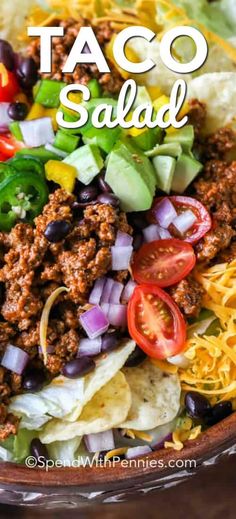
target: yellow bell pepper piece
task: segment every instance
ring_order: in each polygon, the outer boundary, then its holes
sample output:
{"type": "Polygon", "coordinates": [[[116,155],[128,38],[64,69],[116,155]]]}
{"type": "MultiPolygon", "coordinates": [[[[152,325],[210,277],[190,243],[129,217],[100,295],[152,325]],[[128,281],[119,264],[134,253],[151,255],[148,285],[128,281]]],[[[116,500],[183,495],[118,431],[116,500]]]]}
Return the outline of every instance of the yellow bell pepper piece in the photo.
{"type": "Polygon", "coordinates": [[[52,119],[52,123],[54,131],[58,130],[58,126],[56,120],[57,109],[55,108],[46,108],[42,105],[38,103],[34,103],[31,108],[26,118],[26,120],[32,120],[44,117],[49,117],[52,119]]]}
{"type": "MultiPolygon", "coordinates": [[[[73,102],[77,104],[79,104],[82,102],[83,98],[82,94],[79,92],[70,92],[68,95],[68,99],[73,102]]],[[[59,108],[64,110],[63,111],[67,114],[70,115],[74,116],[72,115],[78,116],[78,114],[73,110],[61,104],[59,108]]]]}
{"type": "Polygon", "coordinates": [[[161,95],[153,101],[153,105],[154,109],[158,112],[164,105],[168,104],[170,100],[168,96],[164,95],[161,95]]]}
{"type": "Polygon", "coordinates": [[[45,165],[45,172],[47,180],[52,181],[58,184],[68,192],[71,193],[73,192],[75,186],[76,176],[76,172],[77,174],[76,168],[72,166],[59,161],[53,160],[49,160],[45,165]]]}
{"type": "Polygon", "coordinates": [[[161,96],[162,96],[163,93],[160,87],[154,86],[146,86],[147,90],[153,102],[154,101],[161,96]]]}

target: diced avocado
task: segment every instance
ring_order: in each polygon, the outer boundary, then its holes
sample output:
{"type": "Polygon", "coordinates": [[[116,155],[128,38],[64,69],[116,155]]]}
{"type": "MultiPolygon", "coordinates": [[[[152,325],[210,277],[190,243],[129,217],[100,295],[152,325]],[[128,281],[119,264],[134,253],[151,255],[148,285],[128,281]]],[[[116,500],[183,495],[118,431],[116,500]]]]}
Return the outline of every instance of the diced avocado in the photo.
{"type": "Polygon", "coordinates": [[[86,185],[90,184],[93,179],[101,170],[104,164],[103,160],[98,147],[92,144],[90,145],[84,145],[77,149],[65,158],[63,161],[65,163],[75,167],[77,171],[77,177],[79,181],[86,185]]]}
{"type": "Polygon", "coordinates": [[[21,156],[37,158],[41,160],[41,162],[45,163],[50,160],[55,160],[60,161],[61,159],[58,155],[53,153],[53,152],[46,150],[42,145],[41,147],[33,148],[23,148],[19,150],[16,152],[16,156],[21,156]]]}
{"type": "Polygon", "coordinates": [[[86,144],[96,144],[100,148],[107,154],[111,151],[114,146],[115,142],[117,141],[120,136],[121,132],[121,128],[118,126],[115,128],[108,129],[107,127],[101,128],[90,127],[83,135],[83,142],[86,144]]]}
{"type": "Polygon", "coordinates": [[[77,147],[79,142],[79,137],[75,135],[72,134],[70,135],[62,130],[58,130],[55,137],[54,146],[68,153],[72,153],[77,147]]]}
{"type": "Polygon", "coordinates": [[[164,156],[168,156],[173,157],[175,158],[180,156],[182,152],[182,149],[180,144],[176,142],[172,142],[174,143],[162,144],[161,145],[157,144],[152,150],[147,151],[145,154],[149,157],[164,156]]]}
{"type": "Polygon", "coordinates": [[[194,138],[194,129],[192,125],[187,125],[177,130],[166,135],[164,139],[164,144],[169,144],[176,143],[180,144],[182,148],[184,153],[188,154],[190,153],[193,146],[194,138]]]}
{"type": "Polygon", "coordinates": [[[138,146],[141,150],[145,151],[145,152],[152,149],[155,145],[160,143],[162,139],[163,131],[161,128],[157,127],[158,128],[148,129],[139,135],[136,136],[131,138],[134,145],[138,146]]]}
{"type": "Polygon", "coordinates": [[[35,96],[35,102],[40,104],[48,108],[56,108],[59,106],[60,102],[60,93],[63,87],[66,86],[64,82],[48,79],[43,79],[40,83],[40,84],[35,96]]]}
{"type": "Polygon", "coordinates": [[[161,155],[153,158],[153,164],[156,172],[157,182],[157,187],[161,189],[163,191],[168,194],[170,193],[172,183],[176,165],[176,161],[173,157],[167,156],[161,156],[161,155]]]}
{"type": "Polygon", "coordinates": [[[19,141],[23,141],[23,138],[19,123],[18,121],[14,121],[10,123],[9,128],[13,136],[19,141]]]}
{"type": "Polygon", "coordinates": [[[146,210],[151,207],[155,190],[156,181],[154,168],[148,158],[142,152],[125,142],[119,141],[113,149],[108,158],[106,174],[105,179],[119,199],[123,210],[129,212],[146,210]]]}
{"type": "Polygon", "coordinates": [[[182,154],[177,161],[173,179],[171,189],[177,193],[182,194],[202,169],[202,164],[193,158],[185,154],[182,154]]]}

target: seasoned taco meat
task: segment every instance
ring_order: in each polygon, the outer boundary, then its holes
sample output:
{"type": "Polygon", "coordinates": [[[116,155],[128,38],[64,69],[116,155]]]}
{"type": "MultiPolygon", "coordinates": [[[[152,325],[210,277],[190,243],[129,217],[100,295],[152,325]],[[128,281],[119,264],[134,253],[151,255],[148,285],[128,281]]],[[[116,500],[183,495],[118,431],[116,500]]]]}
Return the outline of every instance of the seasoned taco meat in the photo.
{"type": "Polygon", "coordinates": [[[194,317],[198,316],[202,306],[202,300],[204,291],[201,286],[192,276],[188,276],[188,277],[182,280],[176,285],[170,288],[169,291],[170,294],[185,316],[187,318],[194,317]]]}
{"type": "MultiPolygon", "coordinates": [[[[30,363],[43,370],[42,356],[39,350],[39,322],[46,299],[58,287],[64,285],[70,289],[69,293],[61,294],[51,312],[47,338],[49,351],[47,365],[47,373],[49,377],[59,374],[64,364],[76,356],[82,331],[79,322],[79,316],[83,309],[94,281],[99,277],[107,274],[111,268],[111,247],[115,241],[118,229],[132,234],[132,228],[127,224],[126,215],[111,205],[98,203],[78,210],[75,197],[62,189],[57,189],[51,196],[41,215],[35,219],[35,227],[22,223],[17,224],[8,235],[1,235],[2,263],[0,270],[1,293],[0,316],[0,349],[3,354],[7,344],[11,343],[23,349],[30,355],[30,363]],[[45,231],[48,225],[56,220],[63,220],[69,223],[67,237],[54,244],[46,238],[45,231]]],[[[1,368],[0,391],[2,404],[7,405],[9,397],[22,391],[22,379],[17,374],[10,375],[7,369],[1,368]]],[[[18,423],[1,410],[1,417],[5,416],[6,422],[0,430],[0,439],[10,434],[18,423]]]]}
{"type": "MultiPolygon", "coordinates": [[[[90,79],[97,79],[105,92],[112,94],[118,94],[123,83],[123,79],[117,70],[108,59],[108,63],[111,73],[100,73],[95,64],[80,64],[76,66],[72,74],[64,74],[62,70],[79,31],[81,27],[87,26],[91,26],[91,22],[85,19],[75,20],[71,18],[53,24],[64,27],[64,37],[54,37],[52,40],[52,72],[48,74],[46,73],[41,74],[42,77],[58,80],[70,84],[76,83],[87,84],[90,79]]],[[[97,39],[102,49],[104,49],[105,45],[110,41],[114,32],[111,28],[109,22],[104,22],[96,26],[92,26],[97,39]]],[[[33,40],[28,49],[28,53],[35,61],[38,66],[40,62],[40,39],[33,40]]]]}

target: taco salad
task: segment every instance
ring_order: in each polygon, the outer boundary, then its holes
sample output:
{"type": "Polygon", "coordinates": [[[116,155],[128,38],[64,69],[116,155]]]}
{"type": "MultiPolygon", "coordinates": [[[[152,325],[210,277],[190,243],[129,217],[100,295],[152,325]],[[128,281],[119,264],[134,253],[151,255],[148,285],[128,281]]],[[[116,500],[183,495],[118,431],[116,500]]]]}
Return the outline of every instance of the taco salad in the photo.
{"type": "MultiPolygon", "coordinates": [[[[163,448],[179,450],[236,410],[236,103],[236,9],[232,1],[140,0],[133,2],[94,2],[49,0],[44,2],[16,2],[4,0],[0,17],[0,391],[0,459],[22,463],[28,455],[65,460],[92,458],[111,459],[115,456],[128,459],[163,448]],[[178,75],[165,67],[160,58],[160,38],[171,26],[188,25],[198,28],[206,37],[209,47],[208,59],[200,70],[186,75],[187,97],[181,110],[181,117],[187,114],[188,122],[183,128],[95,128],[90,120],[94,111],[102,102],[112,106],[115,112],[122,84],[131,76],[116,64],[112,50],[116,35],[124,28],[132,25],[149,27],[157,34],[152,44],[132,38],[126,48],[131,61],[152,57],[157,66],[134,78],[138,86],[136,106],[148,101],[156,113],[169,99],[171,88],[178,75]],[[92,28],[111,70],[102,74],[94,63],[78,64],[72,73],[63,73],[62,69],[81,27],[92,28]],[[60,91],[68,84],[81,84],[89,86],[92,98],[85,103],[78,92],[71,93],[71,101],[85,105],[90,118],[83,127],[68,130],[58,125],[56,115],[59,110],[67,122],[77,121],[77,113],[60,103],[60,91]],[[64,27],[64,36],[52,38],[52,68],[50,73],[40,73],[40,39],[27,37],[26,26],[51,26],[64,27]]],[[[174,43],[175,59],[187,61],[194,50],[185,37],[174,43]]]]}

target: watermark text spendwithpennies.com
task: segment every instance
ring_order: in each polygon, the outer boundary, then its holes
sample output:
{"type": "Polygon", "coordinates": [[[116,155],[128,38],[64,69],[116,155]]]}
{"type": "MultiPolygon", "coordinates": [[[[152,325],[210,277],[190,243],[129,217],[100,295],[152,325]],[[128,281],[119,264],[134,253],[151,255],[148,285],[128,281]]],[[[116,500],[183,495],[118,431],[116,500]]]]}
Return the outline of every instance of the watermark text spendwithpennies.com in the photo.
{"type": "Polygon", "coordinates": [[[189,459],[185,460],[179,459],[171,459],[167,461],[160,459],[138,458],[129,460],[125,459],[121,460],[118,456],[114,456],[111,460],[99,459],[96,456],[92,457],[75,458],[74,460],[46,459],[40,455],[38,459],[33,456],[28,456],[25,461],[25,465],[29,468],[33,468],[38,467],[45,470],[47,472],[51,469],[65,467],[73,468],[86,467],[91,467],[95,466],[100,468],[109,467],[115,467],[119,461],[121,467],[126,469],[133,468],[150,468],[154,469],[159,468],[194,469],[197,465],[196,459],[189,459]]]}

